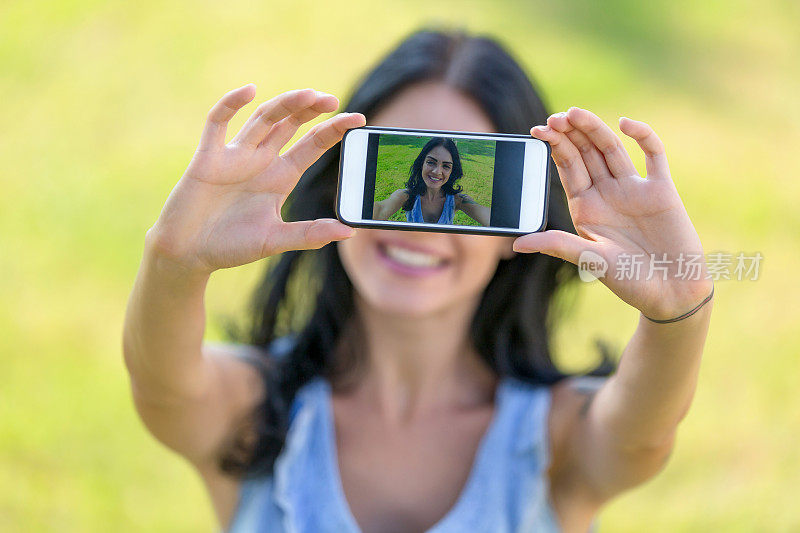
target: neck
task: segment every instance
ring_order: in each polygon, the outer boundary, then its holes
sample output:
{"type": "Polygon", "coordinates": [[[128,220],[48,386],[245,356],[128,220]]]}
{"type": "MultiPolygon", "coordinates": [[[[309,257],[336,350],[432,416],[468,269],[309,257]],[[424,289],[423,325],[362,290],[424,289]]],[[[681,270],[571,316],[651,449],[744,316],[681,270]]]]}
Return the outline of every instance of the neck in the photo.
{"type": "Polygon", "coordinates": [[[444,196],[444,192],[443,192],[442,188],[436,189],[427,188],[424,195],[429,201],[433,201],[438,198],[444,196]]]}
{"type": "Polygon", "coordinates": [[[485,364],[472,346],[468,333],[478,300],[424,317],[412,318],[385,313],[370,308],[356,295],[356,305],[363,328],[367,363],[366,372],[356,387],[369,403],[381,411],[381,415],[396,421],[408,420],[418,414],[441,407],[481,403],[492,397],[497,379],[495,373],[485,364]]]}

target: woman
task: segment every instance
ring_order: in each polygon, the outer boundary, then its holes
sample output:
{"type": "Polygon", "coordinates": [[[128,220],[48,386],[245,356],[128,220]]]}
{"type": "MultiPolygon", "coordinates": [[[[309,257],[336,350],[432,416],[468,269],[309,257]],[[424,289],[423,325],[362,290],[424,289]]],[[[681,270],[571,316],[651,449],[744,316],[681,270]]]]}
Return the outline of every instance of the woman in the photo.
{"type": "Polygon", "coordinates": [[[462,192],[462,187],[456,183],[463,175],[462,165],[456,144],[450,138],[432,138],[422,149],[411,166],[410,175],[405,188],[396,190],[385,200],[373,203],[373,220],[387,220],[402,206],[408,222],[447,224],[453,224],[455,212],[461,210],[481,225],[488,226],[490,221],[490,209],[477,203],[468,195],[462,192]]]}
{"type": "MultiPolygon", "coordinates": [[[[191,461],[203,478],[222,526],[233,531],[587,531],[600,508],[616,495],[651,478],[663,468],[673,446],[677,426],[691,404],[710,313],[711,281],[606,276],[600,281],[642,315],[615,374],[611,378],[567,376],[556,369],[549,351],[553,296],[575,280],[578,257],[586,249],[603,258],[613,273],[623,254],[702,252],[701,244],[671,180],[662,144],[647,124],[623,118],[619,127],[645,151],[648,175],[640,178],[618,137],[596,115],[576,107],[548,118],[540,99],[517,63],[491,39],[422,31],[408,38],[366,77],[343,112],[315,126],[288,150],[279,153],[301,124],[337,107],[336,97],[308,89],[286,93],[261,104],[227,145],[224,141],[228,120],[256,95],[252,84],[227,93],[210,111],[197,151],[145,239],[145,253],[125,317],[124,352],[138,412],[153,435],[191,461]],[[518,238],[352,229],[332,219],[338,156],[336,146],[346,129],[364,125],[531,134],[550,143],[555,164],[547,231],[518,238]],[[204,345],[204,289],[212,271],[278,255],[254,297],[254,323],[244,343],[204,345]],[[281,220],[281,205],[294,188],[287,218],[281,220]]],[[[610,373],[603,364],[594,374],[610,373]]]]}

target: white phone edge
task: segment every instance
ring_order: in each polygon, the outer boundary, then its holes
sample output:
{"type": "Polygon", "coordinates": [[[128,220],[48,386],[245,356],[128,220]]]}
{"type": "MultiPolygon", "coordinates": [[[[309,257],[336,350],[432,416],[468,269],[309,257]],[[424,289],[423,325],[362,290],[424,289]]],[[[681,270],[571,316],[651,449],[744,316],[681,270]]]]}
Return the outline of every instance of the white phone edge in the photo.
{"type": "Polygon", "coordinates": [[[516,235],[521,235],[543,230],[546,224],[549,188],[549,169],[550,149],[548,144],[538,139],[522,135],[492,134],[479,134],[468,132],[455,132],[436,130],[412,130],[397,128],[383,128],[365,127],[349,130],[342,141],[338,192],[336,203],[337,215],[343,223],[356,227],[370,227],[391,229],[516,235]],[[461,138],[524,142],[526,146],[524,154],[523,179],[520,203],[520,228],[509,228],[486,226],[471,226],[418,223],[411,224],[363,219],[362,213],[368,137],[370,133],[424,136],[445,136],[453,138],[461,138]]]}

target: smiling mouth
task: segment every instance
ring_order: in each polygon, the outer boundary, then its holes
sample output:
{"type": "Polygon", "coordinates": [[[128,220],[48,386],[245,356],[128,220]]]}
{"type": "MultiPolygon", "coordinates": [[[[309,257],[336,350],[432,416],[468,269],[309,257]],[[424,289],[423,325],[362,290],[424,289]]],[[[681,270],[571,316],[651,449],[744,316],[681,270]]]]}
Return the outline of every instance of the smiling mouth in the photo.
{"type": "Polygon", "coordinates": [[[432,181],[436,182],[440,182],[444,181],[444,178],[436,178],[430,175],[426,176],[432,181]]]}
{"type": "Polygon", "coordinates": [[[441,257],[414,250],[412,250],[402,247],[389,244],[381,244],[380,249],[384,256],[401,265],[413,268],[436,268],[444,265],[446,261],[441,257]]]}

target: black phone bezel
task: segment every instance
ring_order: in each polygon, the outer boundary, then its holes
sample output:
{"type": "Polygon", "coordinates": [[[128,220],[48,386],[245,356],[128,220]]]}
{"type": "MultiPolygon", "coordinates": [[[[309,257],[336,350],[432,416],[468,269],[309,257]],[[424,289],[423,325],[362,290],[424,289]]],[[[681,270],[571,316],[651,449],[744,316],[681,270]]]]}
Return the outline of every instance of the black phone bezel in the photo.
{"type": "MultiPolygon", "coordinates": [[[[519,236],[542,231],[547,226],[549,207],[549,199],[551,172],[551,147],[549,143],[539,140],[546,145],[548,163],[546,167],[543,217],[541,226],[533,232],[513,231],[495,231],[484,229],[469,229],[476,226],[460,226],[456,228],[444,227],[440,228],[422,227],[416,226],[411,223],[386,223],[378,224],[366,222],[354,222],[346,220],[341,214],[340,205],[345,144],[346,137],[353,131],[364,130],[384,132],[403,132],[424,133],[443,136],[453,135],[504,137],[523,139],[532,139],[531,135],[499,133],[465,132],[461,131],[379,127],[375,126],[358,127],[346,131],[340,143],[340,157],[336,198],[334,207],[337,219],[346,225],[356,228],[362,227],[367,228],[408,231],[422,231],[440,233],[451,233],[508,236],[519,236]]],[[[479,228],[486,228],[484,225],[479,228]]]]}

